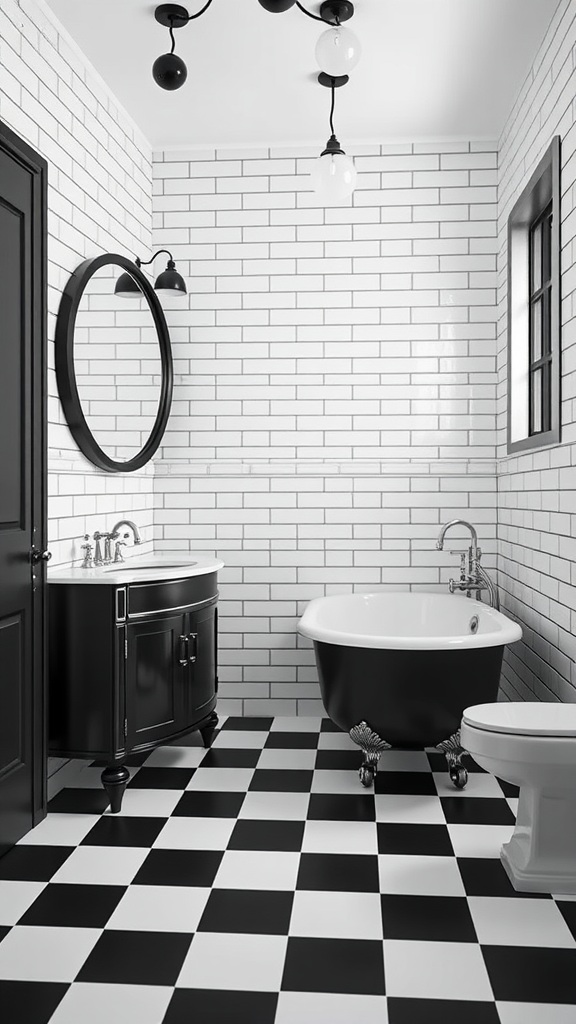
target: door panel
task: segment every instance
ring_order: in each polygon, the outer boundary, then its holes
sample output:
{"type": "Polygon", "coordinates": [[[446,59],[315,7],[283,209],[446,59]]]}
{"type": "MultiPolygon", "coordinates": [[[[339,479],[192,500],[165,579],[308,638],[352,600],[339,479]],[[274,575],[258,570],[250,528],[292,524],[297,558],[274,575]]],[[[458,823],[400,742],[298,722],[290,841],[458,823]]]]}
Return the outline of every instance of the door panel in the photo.
{"type": "Polygon", "coordinates": [[[31,568],[31,548],[45,545],[45,359],[46,163],[0,122],[0,577],[0,853],[4,852],[45,814],[44,659],[44,567],[31,568]]]}
{"type": "MultiPolygon", "coordinates": [[[[22,365],[24,353],[18,344],[8,344],[2,353],[2,372],[0,376],[0,479],[2,483],[0,490],[0,530],[8,530],[23,524],[23,486],[26,476],[24,463],[26,451],[22,441],[22,391],[25,384],[22,365]]],[[[0,195],[0,276],[2,296],[2,332],[7,338],[18,339],[23,336],[22,311],[19,301],[4,302],[4,295],[20,296],[22,287],[22,269],[20,260],[14,258],[14,254],[22,253],[25,240],[24,232],[25,226],[21,211],[15,210],[0,195]]],[[[0,161],[0,189],[5,174],[0,161]]]]}
{"type": "Polygon", "coordinates": [[[202,710],[214,696],[215,690],[216,662],[216,610],[214,604],[197,612],[190,613],[188,627],[190,636],[189,645],[190,654],[195,654],[195,660],[189,662],[187,673],[187,689],[188,721],[192,722],[202,717],[202,710]]]}
{"type": "Polygon", "coordinates": [[[24,689],[22,636],[24,631],[21,616],[8,616],[0,620],[0,664],[14,682],[13,686],[7,688],[3,708],[3,712],[0,716],[0,779],[21,766],[25,761],[22,724],[22,710],[20,696],[24,689]]]}
{"type": "Polygon", "coordinates": [[[180,663],[180,638],[183,633],[184,620],[181,613],[127,625],[128,651],[126,681],[126,712],[129,732],[128,737],[129,746],[147,743],[184,727],[184,671],[180,663]]]}

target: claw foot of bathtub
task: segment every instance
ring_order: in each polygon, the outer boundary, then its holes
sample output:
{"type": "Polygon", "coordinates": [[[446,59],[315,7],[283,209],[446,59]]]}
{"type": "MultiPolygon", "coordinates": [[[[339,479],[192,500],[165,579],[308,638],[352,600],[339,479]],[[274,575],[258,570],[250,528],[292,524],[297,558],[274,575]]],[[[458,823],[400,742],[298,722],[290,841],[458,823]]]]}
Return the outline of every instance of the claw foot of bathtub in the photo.
{"type": "Polygon", "coordinates": [[[462,789],[466,786],[468,779],[468,773],[461,760],[463,754],[467,753],[461,746],[459,730],[448,739],[438,744],[437,749],[441,750],[445,755],[449,771],[449,775],[452,782],[456,788],[462,789]]]}
{"type": "Polygon", "coordinates": [[[368,726],[367,722],[363,721],[351,729],[349,734],[352,740],[361,747],[365,758],[359,770],[359,777],[363,786],[368,787],[372,785],[378,768],[378,763],[382,752],[391,748],[391,744],[384,740],[368,726]]]}

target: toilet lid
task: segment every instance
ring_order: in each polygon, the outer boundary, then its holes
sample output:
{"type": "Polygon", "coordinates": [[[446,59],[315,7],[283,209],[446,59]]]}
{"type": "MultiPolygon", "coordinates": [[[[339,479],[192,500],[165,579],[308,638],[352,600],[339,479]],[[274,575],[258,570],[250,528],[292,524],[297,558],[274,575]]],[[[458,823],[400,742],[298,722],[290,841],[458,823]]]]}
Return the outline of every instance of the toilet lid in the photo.
{"type": "Polygon", "coordinates": [[[466,708],[463,713],[463,722],[473,727],[489,731],[523,735],[556,736],[576,737],[576,704],[557,702],[502,702],[477,705],[466,708]]]}

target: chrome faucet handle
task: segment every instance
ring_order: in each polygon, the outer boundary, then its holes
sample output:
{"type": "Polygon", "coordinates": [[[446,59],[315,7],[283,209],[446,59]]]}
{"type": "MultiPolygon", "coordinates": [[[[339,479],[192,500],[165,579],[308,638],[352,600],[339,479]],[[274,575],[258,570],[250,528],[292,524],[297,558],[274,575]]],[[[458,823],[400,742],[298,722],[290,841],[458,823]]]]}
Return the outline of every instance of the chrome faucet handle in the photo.
{"type": "MultiPolygon", "coordinates": [[[[124,562],[123,556],[120,550],[121,546],[126,546],[126,540],[119,539],[115,541],[114,563],[124,562]]],[[[125,539],[130,535],[124,534],[125,539]]]]}
{"type": "Polygon", "coordinates": [[[82,564],[81,568],[93,568],[92,548],[92,544],[89,543],[90,537],[87,533],[84,537],[86,543],[81,546],[81,550],[85,550],[85,555],[82,564]]]}
{"type": "Polygon", "coordinates": [[[104,551],[103,560],[104,564],[108,564],[112,562],[111,541],[112,539],[110,533],[101,533],[100,535],[104,542],[104,551]]]}
{"type": "Polygon", "coordinates": [[[461,581],[465,579],[467,571],[467,563],[470,558],[470,549],[452,549],[448,553],[456,555],[457,553],[460,557],[460,575],[461,581]]]}
{"type": "Polygon", "coordinates": [[[100,542],[104,535],[99,531],[95,531],[93,537],[95,542],[94,559],[94,565],[97,566],[104,564],[104,559],[102,555],[101,547],[100,542]]]}

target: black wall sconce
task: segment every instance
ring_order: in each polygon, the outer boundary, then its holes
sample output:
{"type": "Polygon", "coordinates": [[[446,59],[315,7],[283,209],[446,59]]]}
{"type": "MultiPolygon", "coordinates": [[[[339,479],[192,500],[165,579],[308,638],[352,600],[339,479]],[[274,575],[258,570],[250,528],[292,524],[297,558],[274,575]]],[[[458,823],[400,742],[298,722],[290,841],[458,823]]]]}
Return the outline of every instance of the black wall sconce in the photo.
{"type": "MultiPolygon", "coordinates": [[[[162,253],[167,254],[169,258],[165,270],[158,275],[154,284],[154,288],[157,293],[169,297],[184,297],[187,293],[186,285],[183,278],[175,268],[175,263],[169,250],[160,249],[147,261],[141,261],[137,256],[134,261],[139,270],[143,265],[150,265],[156,257],[162,253]]],[[[122,298],[137,299],[142,298],[142,292],[138,283],[128,272],[124,272],[117,280],[114,290],[114,294],[122,298]]]]}

